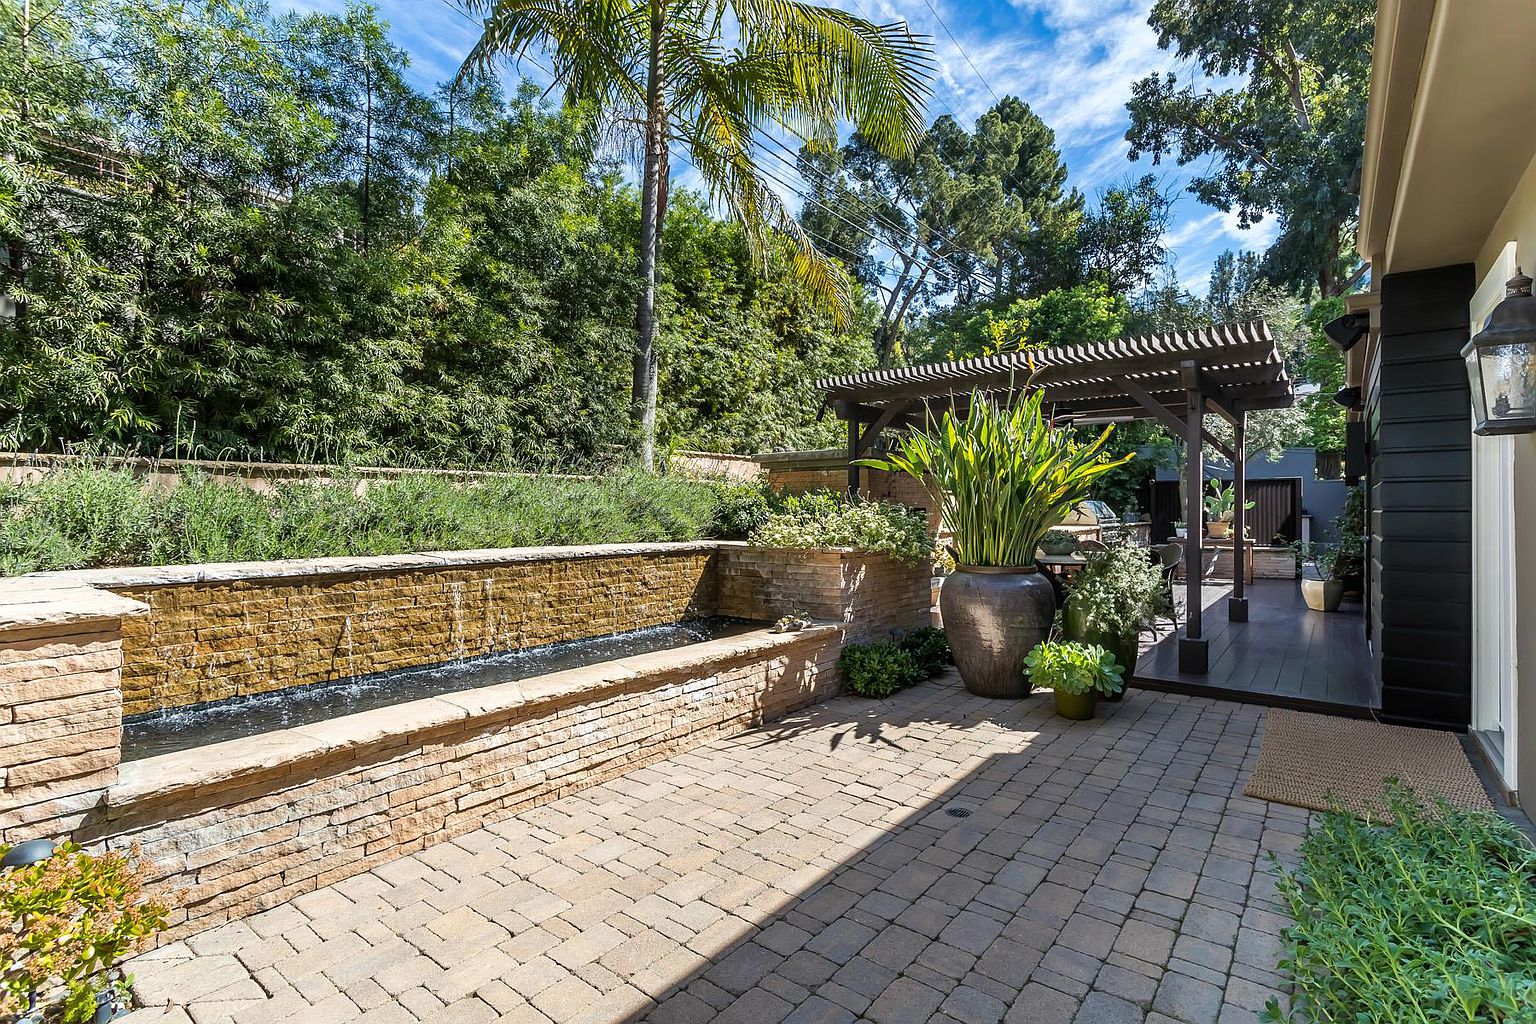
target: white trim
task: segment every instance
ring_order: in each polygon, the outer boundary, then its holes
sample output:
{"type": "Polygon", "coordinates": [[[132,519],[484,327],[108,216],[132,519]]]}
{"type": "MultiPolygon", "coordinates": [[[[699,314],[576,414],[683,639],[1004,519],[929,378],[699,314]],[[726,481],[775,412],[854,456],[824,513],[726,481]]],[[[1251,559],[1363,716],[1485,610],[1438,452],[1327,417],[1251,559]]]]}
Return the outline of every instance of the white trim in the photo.
{"type": "MultiPolygon", "coordinates": [[[[1509,436],[1480,436],[1472,435],[1472,666],[1473,684],[1471,725],[1507,788],[1513,789],[1517,777],[1516,684],[1518,673],[1516,641],[1516,595],[1513,557],[1516,547],[1514,504],[1514,444],[1509,436]]],[[[1516,243],[1510,241],[1494,261],[1470,303],[1471,330],[1477,332],[1504,294],[1504,282],[1516,273],[1516,243]]]]}

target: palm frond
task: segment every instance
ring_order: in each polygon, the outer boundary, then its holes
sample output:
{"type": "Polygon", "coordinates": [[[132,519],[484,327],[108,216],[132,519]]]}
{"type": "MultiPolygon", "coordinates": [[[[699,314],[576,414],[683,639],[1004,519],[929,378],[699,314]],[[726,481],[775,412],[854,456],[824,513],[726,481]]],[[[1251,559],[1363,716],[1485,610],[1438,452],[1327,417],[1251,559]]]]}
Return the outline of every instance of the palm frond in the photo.
{"type": "Polygon", "coordinates": [[[933,71],[930,45],[901,22],[879,25],[836,8],[793,0],[739,0],[734,4],[741,26],[742,49],[745,54],[780,65],[776,77],[787,85],[774,114],[776,121],[804,120],[821,136],[846,118],[880,151],[897,157],[912,153],[925,132],[926,102],[933,71]]]}
{"type": "Polygon", "coordinates": [[[564,88],[567,103],[593,102],[602,110],[644,94],[636,64],[646,36],[646,5],[629,0],[463,0],[471,13],[483,14],[483,33],[464,61],[460,73],[486,67],[495,56],[515,57],[540,47],[549,58],[556,81],[564,88]]]}

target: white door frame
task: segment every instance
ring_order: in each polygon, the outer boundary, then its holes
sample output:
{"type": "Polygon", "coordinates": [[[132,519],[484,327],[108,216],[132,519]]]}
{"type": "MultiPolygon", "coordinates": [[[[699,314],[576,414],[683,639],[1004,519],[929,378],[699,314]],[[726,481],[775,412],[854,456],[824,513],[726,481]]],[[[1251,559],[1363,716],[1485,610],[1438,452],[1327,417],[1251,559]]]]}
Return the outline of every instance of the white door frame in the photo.
{"type": "MultiPolygon", "coordinates": [[[[1514,440],[1507,436],[1472,436],[1472,670],[1473,674],[1472,727],[1508,788],[1514,788],[1517,777],[1516,684],[1518,676],[1516,629],[1514,477],[1514,440]]],[[[1498,256],[1470,302],[1471,329],[1476,334],[1503,296],[1505,282],[1516,274],[1516,242],[1509,242],[1498,256]]]]}

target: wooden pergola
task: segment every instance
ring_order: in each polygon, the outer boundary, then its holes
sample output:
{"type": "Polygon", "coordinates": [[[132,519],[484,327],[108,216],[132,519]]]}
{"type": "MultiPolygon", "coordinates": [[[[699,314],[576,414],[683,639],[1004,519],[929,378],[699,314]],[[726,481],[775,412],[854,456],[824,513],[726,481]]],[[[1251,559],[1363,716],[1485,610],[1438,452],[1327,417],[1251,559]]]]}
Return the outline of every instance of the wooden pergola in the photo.
{"type": "Polygon", "coordinates": [[[1180,669],[1200,674],[1208,671],[1208,643],[1202,628],[1201,528],[1204,485],[1203,447],[1207,444],[1231,461],[1234,468],[1235,526],[1233,594],[1227,605],[1230,621],[1247,621],[1245,522],[1246,480],[1244,452],[1246,416],[1250,411],[1288,407],[1295,400],[1292,385],[1266,323],[1216,325],[1197,330],[1068,345],[961,360],[863,372],[825,379],[818,383],[837,415],[848,423],[849,490],[858,493],[858,468],[851,463],[865,454],[884,430],[914,427],[950,409],[962,413],[977,393],[1005,403],[1042,389],[1054,420],[1085,424],[1152,418],[1185,443],[1186,522],[1192,535],[1185,547],[1187,602],[1185,630],[1179,641],[1180,669]],[[1233,446],[1229,447],[1204,429],[1206,414],[1221,416],[1233,426],[1233,446]]]}

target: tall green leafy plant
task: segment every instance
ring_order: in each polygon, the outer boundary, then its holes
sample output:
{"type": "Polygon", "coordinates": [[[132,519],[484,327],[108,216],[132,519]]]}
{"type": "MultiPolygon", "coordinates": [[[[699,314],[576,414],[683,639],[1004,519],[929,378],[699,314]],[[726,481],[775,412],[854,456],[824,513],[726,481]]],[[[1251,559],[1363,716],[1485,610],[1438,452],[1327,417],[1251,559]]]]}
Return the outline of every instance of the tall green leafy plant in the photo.
{"type": "Polygon", "coordinates": [[[1063,522],[1079,502],[1088,497],[1095,480],[1134,457],[1107,458],[1103,449],[1114,428],[1110,426],[1088,444],[1078,444],[1068,431],[1052,429],[1042,410],[1043,393],[1038,391],[1009,407],[979,393],[973,394],[963,417],[947,410],[941,419],[906,435],[888,457],[860,460],[860,466],[905,473],[921,482],[940,504],[945,522],[952,531],[955,560],[964,566],[1033,566],[1037,544],[1047,531],[1063,522]]]}

